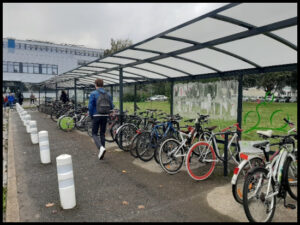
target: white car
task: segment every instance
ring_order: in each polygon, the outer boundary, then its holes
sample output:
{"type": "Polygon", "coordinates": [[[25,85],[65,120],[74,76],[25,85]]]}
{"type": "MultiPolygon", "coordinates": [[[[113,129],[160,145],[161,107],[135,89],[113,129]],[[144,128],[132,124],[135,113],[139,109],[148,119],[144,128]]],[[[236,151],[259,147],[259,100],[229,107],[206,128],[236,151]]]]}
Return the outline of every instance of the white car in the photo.
{"type": "Polygon", "coordinates": [[[166,96],[162,95],[156,95],[151,97],[150,96],[149,101],[164,101],[168,99],[166,96]]]}

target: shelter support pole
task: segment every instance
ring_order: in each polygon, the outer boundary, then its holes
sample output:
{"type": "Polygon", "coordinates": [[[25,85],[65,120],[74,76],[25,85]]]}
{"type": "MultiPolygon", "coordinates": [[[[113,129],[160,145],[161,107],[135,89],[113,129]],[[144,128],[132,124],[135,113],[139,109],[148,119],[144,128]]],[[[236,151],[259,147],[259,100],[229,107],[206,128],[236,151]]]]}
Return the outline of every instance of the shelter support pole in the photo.
{"type": "Polygon", "coordinates": [[[122,125],[123,119],[123,68],[120,68],[119,71],[119,82],[120,82],[119,86],[120,84],[119,89],[119,105],[120,109],[121,121],[120,121],[122,125]]]}
{"type": "Polygon", "coordinates": [[[174,80],[171,80],[170,96],[170,113],[172,117],[173,115],[173,92],[174,84],[174,80]]]}
{"type": "Polygon", "coordinates": [[[135,83],[134,85],[134,114],[136,114],[137,108],[136,97],[137,99],[137,87],[135,83]]]}
{"type": "Polygon", "coordinates": [[[113,100],[113,85],[111,85],[110,88],[111,96],[113,100]]]}
{"type": "Polygon", "coordinates": [[[44,100],[45,107],[46,105],[46,92],[47,94],[46,89],[46,85],[44,86],[45,90],[44,88],[45,94],[45,98],[44,96],[45,102],[44,100]]]}
{"type": "MultiPolygon", "coordinates": [[[[238,97],[237,114],[237,123],[239,123],[239,127],[242,128],[242,105],[243,89],[243,74],[241,74],[240,76],[239,74],[238,81],[238,97]]],[[[239,130],[238,133],[241,139],[241,133],[239,130]]]]}
{"type": "Polygon", "coordinates": [[[40,93],[41,89],[39,85],[39,107],[40,105],[40,93]]]}
{"type": "Polygon", "coordinates": [[[75,108],[75,112],[77,109],[77,80],[75,77],[74,82],[74,96],[75,108]]]}
{"type": "Polygon", "coordinates": [[[58,93],[57,82],[55,88],[56,86],[56,102],[58,99],[58,93]]]}
{"type": "Polygon", "coordinates": [[[85,107],[85,88],[83,88],[83,104],[85,107]]]}

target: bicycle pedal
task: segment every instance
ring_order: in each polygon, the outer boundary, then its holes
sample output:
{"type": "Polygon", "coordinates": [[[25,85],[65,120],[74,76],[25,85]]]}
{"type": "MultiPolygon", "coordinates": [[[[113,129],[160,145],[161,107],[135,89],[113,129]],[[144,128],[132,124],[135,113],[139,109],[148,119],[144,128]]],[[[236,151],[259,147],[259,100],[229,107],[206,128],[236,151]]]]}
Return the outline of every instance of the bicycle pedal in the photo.
{"type": "Polygon", "coordinates": [[[295,208],[296,210],[296,206],[293,204],[289,204],[285,205],[286,208],[294,210],[295,208]]]}

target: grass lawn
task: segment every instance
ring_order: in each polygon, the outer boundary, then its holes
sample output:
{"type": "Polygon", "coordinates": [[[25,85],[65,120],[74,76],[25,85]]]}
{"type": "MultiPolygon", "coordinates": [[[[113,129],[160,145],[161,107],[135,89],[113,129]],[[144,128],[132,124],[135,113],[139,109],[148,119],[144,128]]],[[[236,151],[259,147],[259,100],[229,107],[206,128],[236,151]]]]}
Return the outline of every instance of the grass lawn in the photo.
{"type": "MultiPolygon", "coordinates": [[[[274,102],[266,105],[261,104],[256,110],[258,103],[254,102],[243,102],[243,106],[242,127],[244,131],[242,135],[242,140],[260,140],[255,130],[264,130],[273,129],[273,134],[286,134],[289,129],[289,127],[284,128],[283,131],[275,130],[285,125],[283,118],[288,118],[296,124],[297,124],[297,103],[278,103],[274,102]],[[258,124],[256,129],[249,130],[254,127],[259,120],[260,116],[260,123],[258,124]],[[272,116],[272,123],[269,121],[272,116]],[[247,115],[247,119],[245,122],[244,120],[247,115]]],[[[167,113],[170,113],[170,104],[167,100],[163,102],[138,102],[137,104],[141,111],[148,109],[159,109],[167,113]]],[[[210,119],[207,126],[212,126],[216,125],[219,127],[214,131],[216,132],[236,122],[236,120],[232,120],[210,119]]],[[[128,110],[131,114],[134,111],[133,102],[125,102],[123,106],[124,110],[128,110]]],[[[119,108],[119,102],[114,102],[116,108],[119,108]]],[[[184,118],[181,123],[181,125],[186,125],[183,120],[191,118],[184,118]]]]}

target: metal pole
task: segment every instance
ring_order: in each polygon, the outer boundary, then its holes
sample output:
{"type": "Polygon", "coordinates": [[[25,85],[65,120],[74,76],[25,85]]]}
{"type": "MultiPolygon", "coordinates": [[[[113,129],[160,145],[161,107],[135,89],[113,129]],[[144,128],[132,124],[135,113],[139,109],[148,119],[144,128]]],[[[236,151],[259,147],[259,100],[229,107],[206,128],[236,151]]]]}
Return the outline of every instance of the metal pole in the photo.
{"type": "Polygon", "coordinates": [[[225,133],[225,137],[224,148],[224,159],[223,163],[224,167],[224,176],[227,176],[228,174],[228,169],[227,171],[228,166],[227,163],[228,159],[227,154],[228,156],[228,135],[229,134],[225,133]]]}
{"type": "Polygon", "coordinates": [[[45,99],[44,103],[46,107],[46,85],[44,86],[45,88],[44,92],[45,90],[45,96],[44,99],[45,99]]]}
{"type": "Polygon", "coordinates": [[[83,104],[85,107],[85,88],[83,88],[83,104]]]}
{"type": "Polygon", "coordinates": [[[137,87],[135,83],[134,88],[134,114],[136,114],[137,108],[136,98],[137,94],[137,87]]]}
{"type": "Polygon", "coordinates": [[[123,68],[120,68],[119,73],[119,83],[120,81],[119,88],[119,105],[120,109],[121,121],[120,121],[122,125],[123,119],[123,68]]]}
{"type": "Polygon", "coordinates": [[[173,92],[174,84],[174,80],[171,80],[171,84],[170,97],[170,113],[172,117],[173,115],[173,92]]]}
{"type": "Polygon", "coordinates": [[[58,99],[58,93],[57,82],[55,88],[56,86],[56,102],[58,99]]]}
{"type": "Polygon", "coordinates": [[[40,105],[40,89],[41,89],[39,85],[39,107],[40,105]]]}
{"type": "Polygon", "coordinates": [[[74,98],[75,104],[75,112],[77,109],[77,80],[75,77],[74,82],[74,97],[75,99],[74,98]]]}
{"type": "Polygon", "coordinates": [[[111,94],[112,99],[113,97],[113,85],[111,85],[110,88],[111,94]]]}
{"type": "MultiPolygon", "coordinates": [[[[242,105],[243,89],[243,74],[241,74],[240,76],[239,74],[238,83],[238,98],[237,115],[237,124],[238,122],[241,129],[242,127],[242,105]]],[[[238,134],[241,139],[241,133],[242,132],[238,131],[238,134]]]]}

